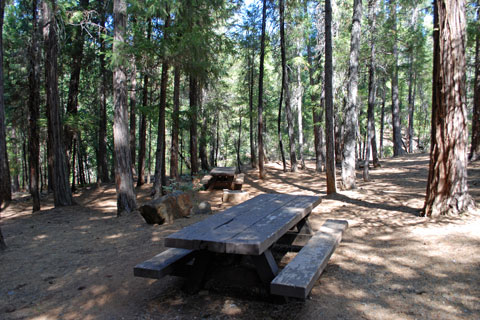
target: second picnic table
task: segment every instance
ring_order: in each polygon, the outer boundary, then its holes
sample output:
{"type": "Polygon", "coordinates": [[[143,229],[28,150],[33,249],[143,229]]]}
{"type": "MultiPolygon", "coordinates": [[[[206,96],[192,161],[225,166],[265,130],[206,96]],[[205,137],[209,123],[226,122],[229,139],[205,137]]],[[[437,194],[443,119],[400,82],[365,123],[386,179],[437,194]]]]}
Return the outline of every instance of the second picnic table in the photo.
{"type": "Polygon", "coordinates": [[[220,188],[235,189],[234,185],[236,176],[236,167],[215,167],[210,171],[211,179],[209,183],[210,188],[220,188]]]}

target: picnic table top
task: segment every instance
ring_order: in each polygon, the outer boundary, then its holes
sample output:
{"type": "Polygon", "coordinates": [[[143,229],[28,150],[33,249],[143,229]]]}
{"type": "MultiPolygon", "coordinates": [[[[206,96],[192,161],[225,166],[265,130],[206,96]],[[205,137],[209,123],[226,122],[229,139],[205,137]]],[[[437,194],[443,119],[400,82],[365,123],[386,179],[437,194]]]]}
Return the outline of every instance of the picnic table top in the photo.
{"type": "Polygon", "coordinates": [[[236,168],[234,167],[214,167],[210,172],[211,175],[214,176],[234,176],[235,174],[236,168]]]}
{"type": "Polygon", "coordinates": [[[259,255],[264,252],[283,235],[309,214],[321,201],[320,197],[314,196],[279,194],[261,194],[251,199],[185,228],[165,238],[165,247],[172,247],[198,250],[203,249],[215,252],[239,254],[259,255]]]}

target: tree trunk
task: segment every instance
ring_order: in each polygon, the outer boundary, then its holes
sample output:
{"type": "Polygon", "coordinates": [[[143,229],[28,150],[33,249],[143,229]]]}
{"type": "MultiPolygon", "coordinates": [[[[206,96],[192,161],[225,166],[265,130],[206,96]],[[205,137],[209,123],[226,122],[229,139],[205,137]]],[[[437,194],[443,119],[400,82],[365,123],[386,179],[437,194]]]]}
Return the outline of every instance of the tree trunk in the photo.
{"type": "Polygon", "coordinates": [[[381,114],[381,118],[380,137],[380,158],[384,158],[384,133],[385,115],[386,95],[386,89],[385,84],[384,84],[382,92],[382,99],[381,114]]]}
{"type": "Polygon", "coordinates": [[[254,69],[255,65],[254,60],[254,49],[252,45],[252,54],[250,58],[250,70],[249,93],[249,112],[250,128],[249,126],[250,132],[250,148],[251,168],[257,168],[256,153],[254,139],[254,116],[253,103],[254,81],[254,69]]]}
{"type": "Polygon", "coordinates": [[[47,107],[49,119],[51,126],[51,137],[53,161],[53,180],[54,201],[55,207],[72,205],[73,201],[68,179],[68,171],[63,140],[63,132],[60,117],[60,112],[58,86],[58,76],[57,47],[58,49],[56,24],[55,20],[56,0],[43,1],[43,18],[44,16],[43,30],[45,49],[45,75],[47,99],[47,107]]]}
{"type": "Polygon", "coordinates": [[[480,12],[478,8],[480,6],[480,2],[477,1],[477,29],[475,47],[475,70],[474,95],[472,123],[472,130],[471,147],[469,157],[470,160],[473,161],[480,159],[480,12]]]}
{"type": "Polygon", "coordinates": [[[360,47],[361,22],[362,14],[362,0],[354,0],[351,37],[349,71],[349,78],[347,86],[347,100],[346,107],[344,111],[344,127],[342,161],[342,189],[347,190],[356,188],[356,176],[355,167],[356,163],[355,154],[355,146],[357,137],[358,125],[358,120],[357,116],[358,112],[358,63],[360,47]]]}
{"type": "MultiPolygon", "coordinates": [[[[297,86],[296,91],[297,113],[298,133],[299,153],[299,157],[301,168],[305,170],[305,163],[303,155],[304,151],[304,147],[303,124],[303,116],[302,105],[303,95],[304,91],[301,79],[301,67],[298,63],[297,70],[297,86]]],[[[301,52],[299,50],[298,55],[301,56],[301,52]]]]}
{"type": "MultiPolygon", "coordinates": [[[[146,141],[147,119],[146,115],[143,111],[141,115],[139,134],[139,145],[138,164],[138,168],[137,187],[142,186],[145,182],[145,167],[146,145],[146,141]]],[[[142,94],[142,104],[145,111],[148,107],[148,98],[149,90],[148,92],[149,77],[147,71],[144,71],[143,87],[142,94]]],[[[152,26],[151,19],[148,20],[147,35],[147,40],[150,41],[151,37],[152,26]]]]}
{"type": "Polygon", "coordinates": [[[264,69],[265,47],[265,39],[266,19],[266,15],[267,7],[266,0],[263,0],[262,15],[262,20],[261,43],[260,61],[259,70],[259,79],[258,110],[258,138],[259,168],[259,179],[265,179],[264,158],[264,153],[263,130],[263,85],[264,69]]]}
{"type": "Polygon", "coordinates": [[[29,112],[29,139],[28,143],[29,159],[29,188],[32,199],[32,212],[39,211],[41,206],[40,203],[39,183],[40,175],[39,166],[40,146],[38,124],[40,100],[40,90],[39,86],[40,80],[39,60],[40,58],[38,45],[37,41],[38,33],[37,6],[38,6],[37,0],[32,0],[32,39],[29,57],[29,91],[30,91],[28,104],[29,112]]]}
{"type": "Polygon", "coordinates": [[[170,178],[178,180],[179,179],[178,168],[179,138],[179,123],[180,101],[180,79],[181,75],[179,66],[175,66],[174,71],[174,84],[173,101],[172,124],[171,152],[170,153],[170,178]]]}
{"type": "Polygon", "coordinates": [[[282,67],[285,71],[285,77],[283,81],[283,89],[285,97],[285,109],[287,121],[288,134],[289,142],[289,147],[291,170],[292,172],[296,172],[297,170],[296,147],[294,131],[293,117],[291,107],[291,101],[289,87],[289,75],[286,62],[286,56],[282,61],[282,67]]]}
{"type": "Polygon", "coordinates": [[[433,68],[432,121],[431,146],[429,174],[423,215],[431,217],[449,214],[459,214],[466,211],[476,205],[468,192],[467,183],[467,132],[465,83],[466,63],[465,56],[466,34],[466,25],[465,4],[464,0],[435,0],[434,5],[434,45],[433,68]]]}
{"type": "Polygon", "coordinates": [[[281,49],[282,71],[282,78],[280,94],[278,114],[277,123],[277,129],[279,142],[279,146],[283,165],[283,171],[285,172],[287,171],[286,166],[285,153],[284,153],[281,123],[281,119],[282,115],[281,113],[283,100],[286,77],[286,61],[285,38],[284,23],[284,12],[285,8],[284,4],[284,0],[279,0],[279,5],[280,33],[281,49]]]}
{"type": "Polygon", "coordinates": [[[408,153],[413,153],[413,146],[414,124],[414,113],[415,91],[415,78],[416,76],[413,67],[414,62],[413,51],[410,56],[409,75],[408,101],[408,153]]]}
{"type": "Polygon", "coordinates": [[[402,147],[402,136],[401,129],[400,108],[399,96],[398,83],[398,50],[397,37],[398,39],[397,30],[397,9],[396,0],[391,0],[392,24],[392,29],[394,38],[393,41],[393,59],[392,82],[392,115],[393,137],[393,145],[394,157],[399,156],[404,154],[404,151],[402,147]]]}
{"type": "Polygon", "coordinates": [[[239,128],[238,135],[238,136],[236,144],[237,162],[237,167],[236,171],[237,173],[241,173],[242,172],[241,167],[242,163],[241,162],[240,151],[241,147],[241,143],[242,125],[242,115],[240,110],[239,128]]]}
{"type": "Polygon", "coordinates": [[[198,158],[197,145],[198,141],[197,136],[197,107],[198,98],[197,100],[198,89],[198,85],[197,80],[194,75],[190,75],[189,92],[190,114],[190,151],[191,171],[191,175],[196,175],[198,172],[198,158]]]}
{"type": "MultiPolygon", "coordinates": [[[[0,207],[2,207],[3,202],[7,202],[11,201],[11,183],[6,142],[6,135],[5,112],[4,92],[3,71],[3,31],[4,13],[5,1],[1,1],[0,6],[0,207]]],[[[0,245],[4,241],[0,241],[0,245]]]]}
{"type": "Polygon", "coordinates": [[[204,98],[206,94],[206,92],[202,85],[200,86],[199,93],[201,93],[197,96],[198,100],[198,104],[197,104],[200,109],[199,113],[201,117],[200,135],[199,146],[199,154],[201,165],[202,170],[209,171],[209,168],[207,152],[207,135],[208,123],[206,111],[203,105],[204,98]]]}
{"type": "Polygon", "coordinates": [[[114,30],[113,55],[116,57],[113,72],[114,106],[114,124],[113,128],[114,140],[115,174],[115,180],[117,196],[117,215],[121,215],[122,211],[130,212],[136,209],[136,196],[134,191],[129,141],[128,118],[127,91],[127,83],[125,67],[127,61],[124,50],[125,43],[127,10],[127,5],[125,0],[114,0],[114,21],[115,25],[114,30]]]}
{"type": "MultiPolygon", "coordinates": [[[[74,26],[72,40],[71,65],[70,64],[71,71],[67,103],[67,118],[72,118],[69,120],[74,120],[78,113],[78,100],[80,77],[82,67],[84,36],[82,26],[74,26]]],[[[70,165],[70,161],[74,162],[72,151],[73,146],[76,142],[77,138],[76,128],[68,124],[66,124],[64,128],[65,134],[65,140],[67,160],[68,176],[69,178],[70,172],[75,170],[74,164],[70,165]]],[[[82,10],[87,10],[89,0],[80,0],[80,6],[82,10]]],[[[74,191],[74,180],[72,177],[72,191],[74,191]]]]}
{"type": "Polygon", "coordinates": [[[129,118],[130,116],[129,131],[130,131],[129,136],[130,153],[132,168],[132,172],[135,176],[135,170],[136,148],[136,92],[137,82],[136,75],[137,71],[136,66],[136,60],[134,57],[131,66],[132,69],[130,75],[130,85],[131,85],[129,94],[130,102],[130,111],[129,118]]]}
{"type": "MultiPolygon", "coordinates": [[[[100,78],[99,95],[100,99],[99,114],[98,148],[97,155],[97,182],[109,182],[109,178],[107,156],[107,116],[106,109],[107,105],[106,101],[107,97],[107,72],[105,64],[105,59],[106,47],[104,38],[100,35],[100,52],[99,56],[100,72],[100,78]]],[[[100,24],[102,31],[105,29],[105,7],[104,0],[99,0],[100,24]]]]}
{"type": "Polygon", "coordinates": [[[332,41],[332,9],[330,0],[325,0],[325,77],[325,108],[326,130],[326,170],[327,190],[327,194],[332,194],[336,193],[335,153],[334,128],[333,101],[333,76],[332,41]]]}
{"type": "Polygon", "coordinates": [[[374,126],[375,121],[374,117],[374,113],[376,93],[375,66],[376,68],[375,45],[376,19],[376,0],[370,0],[369,7],[370,26],[371,38],[370,45],[371,49],[369,71],[369,80],[368,87],[369,91],[368,96],[367,123],[367,139],[365,143],[366,145],[366,154],[364,164],[363,177],[364,181],[369,181],[369,166],[370,150],[373,149],[373,144],[375,143],[374,136],[375,131],[374,126]]]}

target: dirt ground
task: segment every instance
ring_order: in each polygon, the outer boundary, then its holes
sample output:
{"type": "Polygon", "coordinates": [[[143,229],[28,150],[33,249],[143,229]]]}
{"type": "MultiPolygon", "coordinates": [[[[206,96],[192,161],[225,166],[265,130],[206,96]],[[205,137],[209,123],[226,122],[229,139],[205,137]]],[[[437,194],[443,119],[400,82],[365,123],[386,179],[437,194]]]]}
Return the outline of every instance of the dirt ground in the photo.
{"type": "MultiPolygon", "coordinates": [[[[113,185],[82,189],[76,196],[77,206],[53,209],[51,199],[46,199],[40,212],[31,214],[31,201],[20,195],[2,214],[2,228],[8,247],[0,256],[0,319],[286,319],[480,319],[480,214],[475,212],[459,217],[447,217],[436,220],[418,217],[418,213],[423,204],[428,166],[427,155],[411,155],[382,161],[382,167],[371,171],[371,182],[364,183],[358,171],[358,190],[344,191],[333,197],[325,197],[325,175],[314,173],[313,162],[307,162],[308,168],[297,173],[282,173],[280,165],[272,163],[267,166],[268,180],[258,181],[255,171],[247,171],[244,187],[252,197],[261,193],[319,194],[324,200],[313,212],[311,220],[313,228],[318,229],[327,218],[348,219],[350,226],[306,302],[291,301],[282,305],[260,295],[239,293],[227,290],[204,290],[194,296],[181,291],[183,279],[170,276],[158,281],[133,277],[133,266],[164,250],[163,237],[207,216],[202,215],[176,220],[172,225],[148,226],[138,213],[116,217],[115,189],[113,185]]],[[[480,203],[480,162],[469,167],[469,189],[476,201],[480,203]]],[[[215,213],[226,208],[221,202],[221,191],[200,191],[199,198],[209,200],[215,213]]],[[[146,201],[147,186],[138,191],[138,203],[146,201]]]]}

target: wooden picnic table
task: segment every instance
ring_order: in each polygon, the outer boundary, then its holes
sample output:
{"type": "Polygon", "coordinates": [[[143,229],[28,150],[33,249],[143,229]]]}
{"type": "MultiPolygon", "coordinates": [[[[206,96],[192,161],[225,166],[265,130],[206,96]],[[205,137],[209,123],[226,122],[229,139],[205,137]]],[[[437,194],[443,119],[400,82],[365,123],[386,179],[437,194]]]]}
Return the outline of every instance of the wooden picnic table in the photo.
{"type": "Polygon", "coordinates": [[[212,178],[209,184],[211,189],[218,188],[223,188],[234,189],[234,183],[236,175],[236,167],[215,167],[209,172],[212,178]]]}
{"type": "MultiPolygon", "coordinates": [[[[251,199],[172,234],[165,238],[165,247],[188,249],[198,251],[202,258],[196,260],[210,260],[211,252],[242,255],[250,255],[263,282],[268,283],[274,278],[279,270],[270,250],[271,246],[291,229],[298,225],[305,230],[309,228],[307,218],[311,212],[321,201],[320,197],[312,196],[281,194],[262,194],[251,199]]],[[[196,281],[201,282],[206,270],[201,270],[201,265],[194,266],[196,281]]]]}
{"type": "MultiPolygon", "coordinates": [[[[186,276],[188,291],[198,291],[203,286],[208,269],[218,254],[233,257],[249,256],[254,265],[260,280],[265,284],[270,286],[270,293],[277,295],[305,299],[326,265],[328,260],[340,241],[342,235],[348,224],[341,220],[328,220],[314,236],[307,221],[311,212],[321,201],[320,197],[315,196],[280,194],[262,194],[207,218],[170,235],[165,238],[165,246],[171,248],[136,266],[133,273],[137,276],[158,279],[168,274],[186,276]],[[273,245],[281,243],[291,244],[301,238],[306,239],[296,257],[280,272],[272,252],[273,245]]],[[[240,274],[233,277],[239,278],[243,276],[240,274]]]]}

